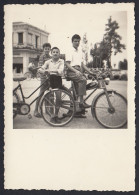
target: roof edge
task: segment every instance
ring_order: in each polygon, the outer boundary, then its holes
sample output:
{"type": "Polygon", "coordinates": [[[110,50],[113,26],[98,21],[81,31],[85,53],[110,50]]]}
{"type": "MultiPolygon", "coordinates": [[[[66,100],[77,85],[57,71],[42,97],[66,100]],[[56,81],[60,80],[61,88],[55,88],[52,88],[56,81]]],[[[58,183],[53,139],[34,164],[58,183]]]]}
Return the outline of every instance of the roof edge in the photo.
{"type": "Polygon", "coordinates": [[[22,22],[18,21],[20,22],[13,22],[13,26],[18,24],[21,25],[26,25],[34,28],[35,29],[36,29],[48,34],[49,36],[50,33],[37,27],[32,25],[28,23],[22,22]]]}

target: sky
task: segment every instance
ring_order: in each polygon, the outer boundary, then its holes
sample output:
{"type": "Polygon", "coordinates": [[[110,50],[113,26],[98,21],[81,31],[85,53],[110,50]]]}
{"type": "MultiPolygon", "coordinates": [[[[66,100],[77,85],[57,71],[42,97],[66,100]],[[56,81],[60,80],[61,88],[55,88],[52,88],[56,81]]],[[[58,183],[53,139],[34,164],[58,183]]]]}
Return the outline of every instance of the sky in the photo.
{"type": "MultiPolygon", "coordinates": [[[[12,5],[8,7],[9,19],[13,22],[18,22],[16,21],[24,22],[28,23],[46,31],[50,33],[48,40],[52,46],[56,46],[60,48],[61,53],[65,53],[71,46],[71,37],[75,34],[79,34],[82,38],[85,32],[87,33],[87,37],[89,45],[93,45],[100,42],[103,38],[105,31],[105,25],[109,17],[112,16],[112,20],[116,20],[118,23],[120,28],[117,31],[122,38],[122,43],[127,45],[127,13],[124,9],[120,10],[117,5],[112,7],[99,4],[98,5],[92,4],[77,4],[73,5],[71,4],[67,4],[59,5],[61,4],[54,5],[50,4],[50,5],[45,4],[43,5],[35,5],[12,5]]],[[[125,49],[124,52],[120,54],[113,58],[113,63],[118,63],[118,61],[127,58],[127,53],[125,49]]]]}

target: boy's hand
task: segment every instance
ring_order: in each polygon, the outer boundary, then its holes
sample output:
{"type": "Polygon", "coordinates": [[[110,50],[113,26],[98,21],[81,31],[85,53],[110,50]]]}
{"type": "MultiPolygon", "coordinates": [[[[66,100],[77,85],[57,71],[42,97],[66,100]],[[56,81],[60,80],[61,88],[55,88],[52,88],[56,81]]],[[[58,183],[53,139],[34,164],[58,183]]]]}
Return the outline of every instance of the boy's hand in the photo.
{"type": "Polygon", "coordinates": [[[76,71],[76,75],[78,76],[82,76],[82,73],[80,71],[76,71]]]}
{"type": "Polygon", "coordinates": [[[46,74],[49,74],[49,71],[47,70],[46,69],[44,73],[46,74]]]}
{"type": "Polygon", "coordinates": [[[44,74],[45,70],[41,69],[39,69],[38,72],[42,74],[44,74]]]}
{"type": "Polygon", "coordinates": [[[48,71],[43,69],[39,69],[38,72],[42,74],[48,74],[48,71]]]}

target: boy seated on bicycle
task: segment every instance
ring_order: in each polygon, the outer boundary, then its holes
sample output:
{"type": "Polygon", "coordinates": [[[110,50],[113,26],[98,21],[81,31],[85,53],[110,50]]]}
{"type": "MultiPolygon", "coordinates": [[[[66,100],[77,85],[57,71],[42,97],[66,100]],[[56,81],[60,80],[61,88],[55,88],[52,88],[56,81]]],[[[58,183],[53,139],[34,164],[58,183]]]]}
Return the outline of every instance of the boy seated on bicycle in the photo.
{"type": "MultiPolygon", "coordinates": [[[[48,72],[50,77],[49,78],[50,84],[50,88],[54,89],[57,88],[62,88],[62,80],[61,76],[63,75],[64,71],[64,60],[62,59],[60,59],[60,52],[59,48],[55,47],[54,47],[51,49],[52,59],[49,60],[45,62],[43,66],[39,69],[39,72],[43,74],[48,72]]],[[[56,122],[60,123],[60,120],[58,118],[58,113],[59,109],[58,108],[55,112],[55,114],[53,114],[51,120],[55,120],[56,122]]],[[[60,96],[61,94],[57,92],[57,97],[56,97],[57,99],[57,103],[60,98],[60,96]]]]}
{"type": "Polygon", "coordinates": [[[87,66],[83,64],[82,53],[79,48],[81,38],[78,34],[74,34],[76,35],[73,35],[71,40],[72,42],[72,47],[69,54],[66,55],[66,59],[67,73],[67,77],[72,81],[73,81],[76,86],[77,90],[78,100],[79,103],[80,101],[80,106],[83,108],[88,108],[91,106],[84,102],[84,97],[86,94],[86,86],[87,82],[85,77],[83,73],[85,71],[86,71],[90,74],[94,74],[87,68],[87,66]]]}

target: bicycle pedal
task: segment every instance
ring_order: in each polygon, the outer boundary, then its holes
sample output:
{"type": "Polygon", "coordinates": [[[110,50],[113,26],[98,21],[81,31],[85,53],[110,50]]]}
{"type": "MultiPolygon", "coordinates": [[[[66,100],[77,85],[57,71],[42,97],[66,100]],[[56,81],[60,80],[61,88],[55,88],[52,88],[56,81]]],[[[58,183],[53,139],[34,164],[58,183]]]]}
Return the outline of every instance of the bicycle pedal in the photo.
{"type": "Polygon", "coordinates": [[[28,114],[28,119],[32,119],[32,115],[30,114],[28,114]]]}

